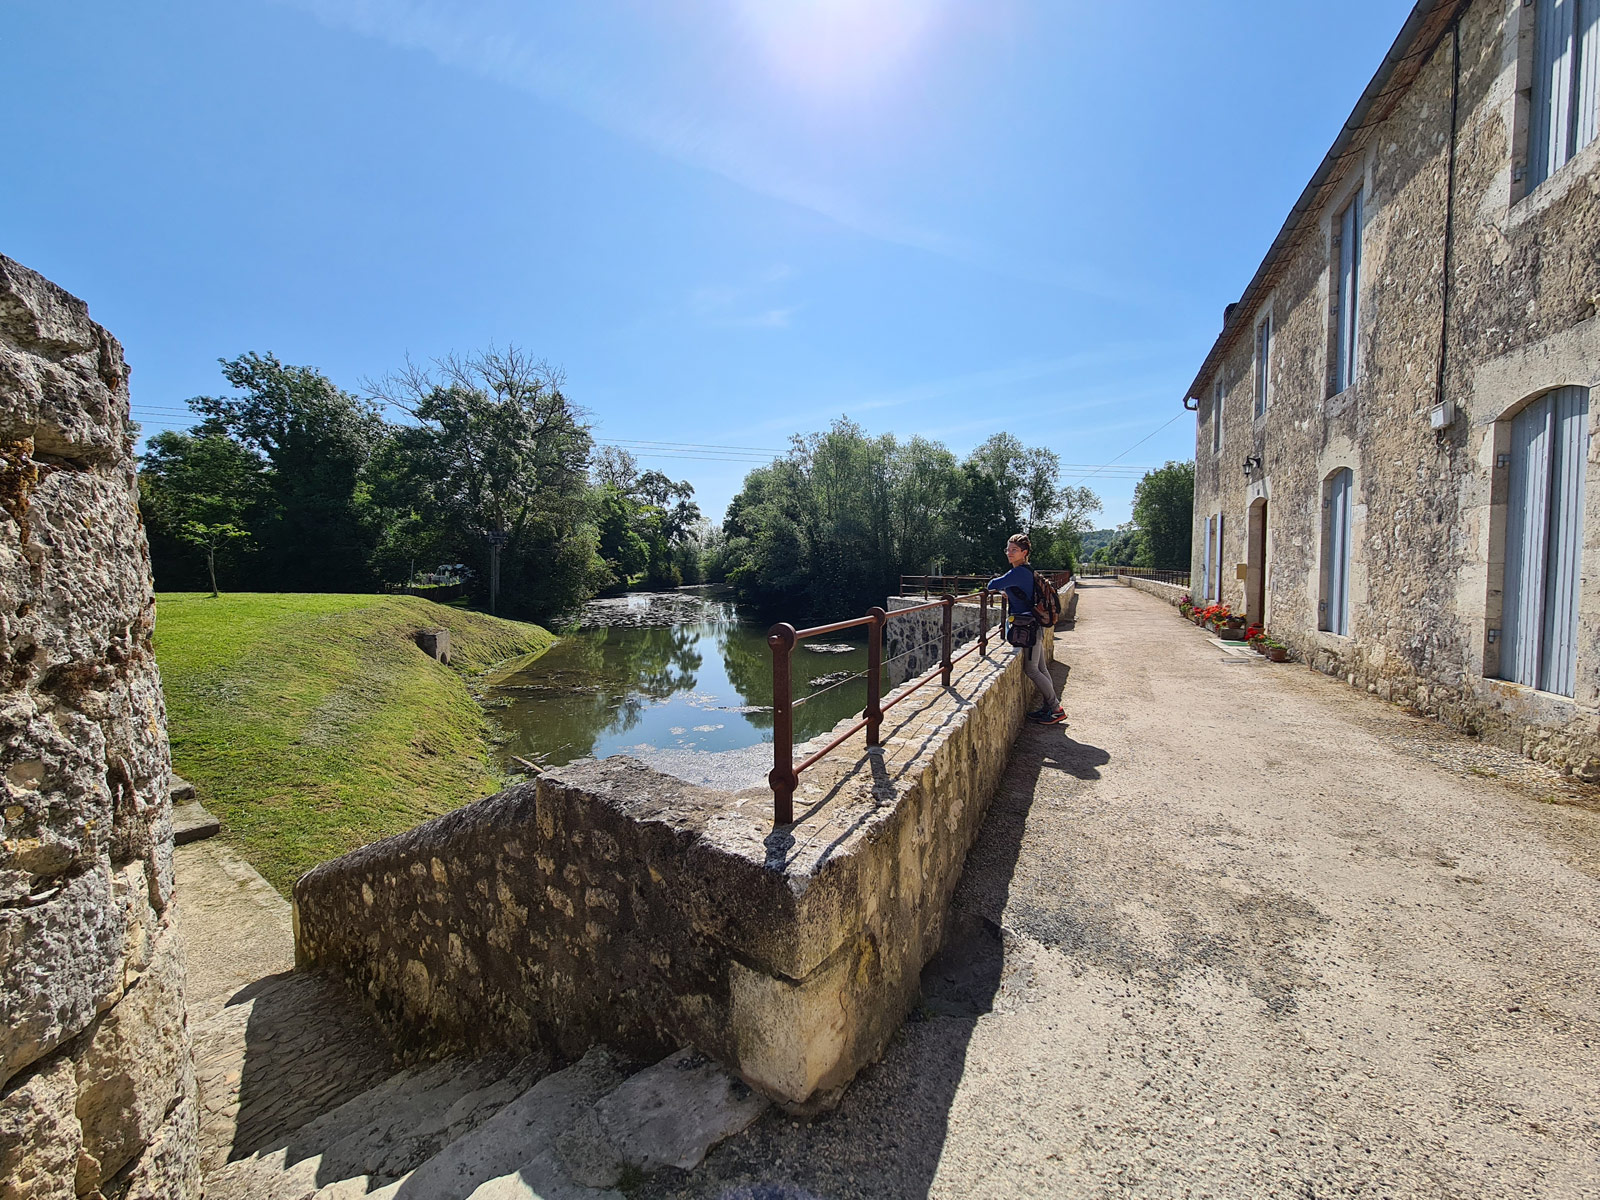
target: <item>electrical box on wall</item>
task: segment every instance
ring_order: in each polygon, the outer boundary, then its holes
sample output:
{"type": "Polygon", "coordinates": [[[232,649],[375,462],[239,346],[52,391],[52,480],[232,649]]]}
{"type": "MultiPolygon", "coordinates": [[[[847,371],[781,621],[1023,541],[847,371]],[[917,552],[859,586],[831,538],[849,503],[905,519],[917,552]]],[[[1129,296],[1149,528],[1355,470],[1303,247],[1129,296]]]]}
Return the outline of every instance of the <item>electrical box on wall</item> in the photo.
{"type": "Polygon", "coordinates": [[[1236,579],[1240,581],[1245,581],[1248,577],[1248,564],[1236,564],[1236,579]]]}
{"type": "Polygon", "coordinates": [[[1446,428],[1454,422],[1456,414],[1456,405],[1452,402],[1447,401],[1432,407],[1430,425],[1435,430],[1441,430],[1446,428]]]}

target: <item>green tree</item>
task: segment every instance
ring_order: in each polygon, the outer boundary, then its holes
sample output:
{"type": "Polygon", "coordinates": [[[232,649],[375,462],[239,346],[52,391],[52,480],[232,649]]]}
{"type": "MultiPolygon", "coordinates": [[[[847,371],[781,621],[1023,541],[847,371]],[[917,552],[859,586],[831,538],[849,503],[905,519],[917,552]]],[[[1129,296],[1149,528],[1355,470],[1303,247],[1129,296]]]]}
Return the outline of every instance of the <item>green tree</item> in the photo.
{"type": "Polygon", "coordinates": [[[249,532],[231,523],[208,524],[196,521],[184,522],[178,533],[179,538],[201,550],[205,556],[212,596],[220,596],[216,576],[216,558],[218,553],[234,543],[247,543],[251,536],[249,532]]]}
{"type": "Polygon", "coordinates": [[[1139,560],[1134,565],[1165,569],[1187,569],[1191,561],[1193,519],[1194,463],[1169,461],[1162,467],[1149,472],[1136,484],[1132,516],[1140,536],[1139,560]]]}
{"type": "Polygon", "coordinates": [[[241,395],[191,398],[188,406],[203,418],[202,435],[227,437],[265,460],[268,501],[250,530],[260,548],[256,575],[278,590],[338,591],[368,589],[375,581],[370,563],[381,525],[360,484],[365,467],[389,430],[375,406],[339,388],[313,367],[286,365],[270,354],[247,353],[233,360],[220,360],[225,380],[241,395]]]}
{"type": "Polygon", "coordinates": [[[234,561],[235,552],[250,544],[246,539],[229,538],[207,548],[186,534],[187,526],[232,527],[246,532],[260,525],[268,509],[271,491],[268,465],[260,455],[212,428],[201,432],[162,431],[151,436],[141,460],[139,480],[141,513],[149,536],[153,570],[160,587],[169,590],[196,586],[208,577],[215,591],[215,565],[219,553],[226,564],[234,561]]]}
{"type": "Polygon", "coordinates": [[[431,370],[412,365],[371,388],[372,395],[406,412],[415,423],[395,430],[398,469],[416,490],[422,512],[463,561],[476,565],[474,586],[481,599],[487,598],[492,539],[502,535],[500,612],[539,619],[556,617],[610,576],[598,552],[600,537],[587,467],[593,440],[580,412],[565,396],[561,373],[514,347],[440,359],[431,370]]]}

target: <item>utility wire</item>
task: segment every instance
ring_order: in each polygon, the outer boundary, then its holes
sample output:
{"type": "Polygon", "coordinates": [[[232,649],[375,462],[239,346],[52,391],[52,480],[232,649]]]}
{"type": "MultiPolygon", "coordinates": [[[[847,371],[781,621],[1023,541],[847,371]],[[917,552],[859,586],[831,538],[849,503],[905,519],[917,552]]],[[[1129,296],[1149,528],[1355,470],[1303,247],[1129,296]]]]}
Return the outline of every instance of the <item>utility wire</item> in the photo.
{"type": "MultiPolygon", "coordinates": [[[[1141,445],[1149,440],[1186,415],[1187,410],[1180,412],[1174,417],[1112,459],[1106,466],[1109,467],[1141,445]]],[[[1103,467],[1070,481],[1066,486],[1079,483],[1100,473],[1105,467],[1103,467]]]]}

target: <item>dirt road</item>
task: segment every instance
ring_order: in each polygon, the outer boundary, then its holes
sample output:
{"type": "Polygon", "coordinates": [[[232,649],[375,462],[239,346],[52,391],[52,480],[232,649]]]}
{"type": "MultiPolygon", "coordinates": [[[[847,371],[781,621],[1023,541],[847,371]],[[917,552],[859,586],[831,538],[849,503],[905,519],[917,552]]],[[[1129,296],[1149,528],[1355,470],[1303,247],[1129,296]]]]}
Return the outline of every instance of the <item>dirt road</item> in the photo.
{"type": "Polygon", "coordinates": [[[860,1076],[835,1112],[806,1124],[771,1115],[719,1148],[693,1176],[656,1175],[635,1196],[775,1200],[809,1197],[1600,1197],[1600,806],[1516,757],[1488,749],[1300,667],[1235,662],[1156,599],[1111,585],[1090,586],[1057,654],[1072,670],[1064,695],[1070,727],[1025,730],[958,892],[952,939],[925,975],[925,1003],[880,1064],[860,1076]]]}

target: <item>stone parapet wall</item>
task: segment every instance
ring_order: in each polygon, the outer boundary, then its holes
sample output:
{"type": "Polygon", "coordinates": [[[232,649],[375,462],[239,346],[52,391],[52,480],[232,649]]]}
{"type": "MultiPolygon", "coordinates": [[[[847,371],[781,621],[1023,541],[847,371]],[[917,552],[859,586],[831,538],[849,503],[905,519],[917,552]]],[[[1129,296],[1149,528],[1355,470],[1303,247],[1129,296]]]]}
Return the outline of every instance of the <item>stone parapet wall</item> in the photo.
{"type": "Polygon", "coordinates": [[[1188,587],[1160,582],[1143,577],[1118,574],[1117,578],[1120,583],[1154,596],[1174,606],[1178,605],[1182,597],[1191,594],[1188,587]]]}
{"type": "Polygon", "coordinates": [[[89,318],[86,304],[0,255],[0,788],[0,1194],[8,1197],[189,1196],[198,1192],[194,1077],[184,1006],[184,955],[173,912],[172,831],[165,712],[151,643],[155,614],[147,547],[137,508],[126,368],[119,343],[89,318]]]}
{"type": "MultiPolygon", "coordinates": [[[[896,686],[925,673],[939,664],[942,650],[942,612],[936,608],[889,620],[886,627],[883,654],[890,686],[896,686]]],[[[960,599],[952,612],[952,640],[957,650],[979,636],[983,608],[974,599],[960,599]]],[[[1077,580],[1073,579],[1059,591],[1064,621],[1073,618],[1077,603],[1077,580]]],[[[889,597],[885,607],[892,614],[929,603],[929,598],[921,596],[889,597]]],[[[998,630],[1004,600],[991,596],[987,621],[991,630],[998,630]]]]}
{"type": "Polygon", "coordinates": [[[621,757],[563,768],[312,870],[295,885],[297,955],[302,966],[331,969],[363,990],[395,1033],[426,1049],[543,1043],[571,1055],[601,1040],[641,1055],[692,1044],[791,1107],[823,1104],[881,1052],[918,995],[920,969],[939,946],[946,907],[1032,697],[1017,655],[998,646],[957,663],[953,687],[925,686],[889,711],[883,749],[869,751],[858,734],[801,776],[794,827],[771,829],[772,797],[764,788],[734,794],[696,787],[621,757]]]}

